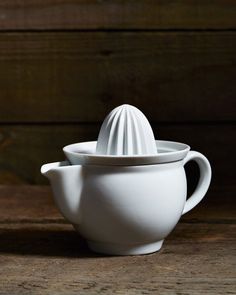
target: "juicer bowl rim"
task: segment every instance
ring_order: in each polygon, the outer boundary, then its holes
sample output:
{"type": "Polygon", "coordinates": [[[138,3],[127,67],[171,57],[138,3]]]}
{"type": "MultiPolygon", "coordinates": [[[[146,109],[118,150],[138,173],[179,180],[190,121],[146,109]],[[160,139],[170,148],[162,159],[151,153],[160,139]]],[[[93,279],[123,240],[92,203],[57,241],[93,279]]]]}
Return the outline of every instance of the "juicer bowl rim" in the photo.
{"type": "Polygon", "coordinates": [[[187,154],[190,149],[190,146],[184,143],[174,141],[160,140],[156,140],[157,149],[160,151],[156,154],[136,155],[111,155],[95,154],[97,141],[91,141],[75,143],[70,144],[63,147],[63,151],[66,157],[72,165],[84,164],[113,165],[140,165],[166,163],[179,161],[183,159],[187,154]],[[165,145],[169,146],[169,150],[163,152],[165,145]],[[90,150],[89,150],[88,146],[90,146],[90,150]],[[91,149],[92,145],[93,149],[91,149]],[[80,149],[77,148],[80,147],[80,149]]]}

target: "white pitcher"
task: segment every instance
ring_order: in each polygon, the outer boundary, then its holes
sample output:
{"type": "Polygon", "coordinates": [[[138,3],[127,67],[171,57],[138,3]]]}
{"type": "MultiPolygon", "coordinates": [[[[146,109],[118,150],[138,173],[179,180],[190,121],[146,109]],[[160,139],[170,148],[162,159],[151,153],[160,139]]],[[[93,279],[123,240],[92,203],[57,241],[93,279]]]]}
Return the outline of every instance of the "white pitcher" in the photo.
{"type": "Polygon", "coordinates": [[[182,215],[189,211],[199,203],[207,192],[211,178],[211,167],[205,156],[198,152],[189,150],[189,146],[181,143],[165,141],[156,141],[158,151],[157,155],[121,156],[104,156],[95,153],[97,142],[88,142],[70,145],[63,149],[70,162],[60,162],[43,165],[41,171],[50,181],[53,189],[55,201],[62,214],[87,241],[90,248],[96,252],[119,255],[130,255],[151,253],[159,250],[165,238],[173,229],[182,215]],[[186,200],[187,185],[184,165],[191,160],[195,160],[200,169],[200,177],[197,187],[192,195],[186,200]]]}

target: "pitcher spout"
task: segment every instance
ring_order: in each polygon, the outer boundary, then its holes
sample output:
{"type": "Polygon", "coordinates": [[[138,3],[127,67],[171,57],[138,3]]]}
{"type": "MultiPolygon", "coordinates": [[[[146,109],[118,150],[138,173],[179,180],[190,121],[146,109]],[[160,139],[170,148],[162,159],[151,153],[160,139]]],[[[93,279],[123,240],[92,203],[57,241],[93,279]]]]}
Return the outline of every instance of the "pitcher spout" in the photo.
{"type": "Polygon", "coordinates": [[[41,172],[44,176],[48,178],[51,184],[53,192],[55,202],[63,216],[70,222],[74,224],[80,224],[81,218],[81,210],[80,206],[81,200],[81,195],[83,184],[82,165],[70,165],[69,161],[64,161],[60,162],[50,163],[46,164],[41,167],[41,172]]]}
{"type": "Polygon", "coordinates": [[[42,165],[41,170],[41,174],[48,178],[50,181],[53,180],[54,176],[56,176],[56,171],[58,167],[64,167],[70,165],[68,161],[60,161],[62,162],[58,162],[50,163],[42,165]]]}

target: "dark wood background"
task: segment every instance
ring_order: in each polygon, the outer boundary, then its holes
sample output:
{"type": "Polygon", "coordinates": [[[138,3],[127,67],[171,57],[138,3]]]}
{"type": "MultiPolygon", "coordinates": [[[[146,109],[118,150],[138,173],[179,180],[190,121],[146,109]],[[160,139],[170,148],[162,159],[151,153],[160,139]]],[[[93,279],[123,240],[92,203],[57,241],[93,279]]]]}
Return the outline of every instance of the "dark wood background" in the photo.
{"type": "Polygon", "coordinates": [[[23,0],[0,1],[0,184],[40,184],[48,182],[40,174],[40,167],[43,163],[64,159],[61,149],[64,145],[79,141],[96,140],[101,123],[105,115],[114,107],[123,103],[133,104],[141,109],[151,122],[157,139],[175,140],[190,144],[192,148],[205,154],[209,159],[213,168],[213,185],[233,185],[235,181],[234,171],[236,166],[235,157],[236,65],[236,1],[230,0],[169,1],[157,0],[124,1],[66,0],[23,0]]]}

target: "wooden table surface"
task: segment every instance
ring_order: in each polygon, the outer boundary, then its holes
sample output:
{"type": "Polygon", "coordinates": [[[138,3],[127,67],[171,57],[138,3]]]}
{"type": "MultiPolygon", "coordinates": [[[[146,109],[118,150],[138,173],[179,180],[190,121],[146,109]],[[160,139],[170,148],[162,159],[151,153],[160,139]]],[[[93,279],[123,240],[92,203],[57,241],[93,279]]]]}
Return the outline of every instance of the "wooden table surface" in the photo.
{"type": "Polygon", "coordinates": [[[0,186],[0,294],[136,294],[236,294],[235,227],[235,218],[234,197],[235,187],[220,187],[211,190],[203,202],[191,212],[185,215],[166,240],[161,251],[153,254],[140,256],[111,257],[98,255],[91,252],[84,241],[60,215],[54,205],[50,188],[46,186],[0,186]]]}

